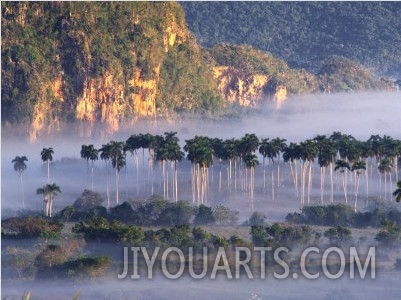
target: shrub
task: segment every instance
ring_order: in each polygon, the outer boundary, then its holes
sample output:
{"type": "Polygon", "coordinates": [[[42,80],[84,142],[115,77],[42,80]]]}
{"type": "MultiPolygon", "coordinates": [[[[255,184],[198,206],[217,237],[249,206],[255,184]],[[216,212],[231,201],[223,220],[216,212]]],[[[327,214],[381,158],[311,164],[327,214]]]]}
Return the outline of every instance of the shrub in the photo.
{"type": "Polygon", "coordinates": [[[248,220],[247,225],[252,226],[257,226],[264,225],[265,223],[266,218],[262,213],[258,212],[254,212],[249,219],[249,222],[248,220]]]}
{"type": "Polygon", "coordinates": [[[101,217],[92,217],[86,221],[86,225],[83,221],[75,225],[72,230],[75,233],[84,235],[85,239],[89,240],[108,241],[114,241],[125,242],[138,243],[142,242],[144,238],[144,234],[142,229],[131,225],[127,225],[115,220],[110,224],[105,218],[101,217]]]}
{"type": "Polygon", "coordinates": [[[30,218],[13,218],[7,219],[2,222],[2,237],[9,238],[36,238],[40,237],[47,238],[59,238],[60,233],[64,226],[56,220],[51,220],[40,217],[30,218]]]}
{"type": "Polygon", "coordinates": [[[14,277],[13,271],[17,272],[15,275],[20,279],[33,276],[36,272],[35,263],[35,259],[36,253],[30,249],[26,249],[18,247],[7,247],[4,255],[2,251],[2,270],[6,265],[11,269],[7,270],[7,277],[14,277]]]}
{"type": "Polygon", "coordinates": [[[194,223],[198,225],[203,225],[207,224],[214,223],[215,219],[211,208],[201,204],[198,208],[195,217],[194,223]]]}
{"type": "Polygon", "coordinates": [[[74,207],[76,211],[87,212],[88,212],[92,209],[97,206],[101,206],[104,200],[102,198],[99,193],[89,190],[85,189],[79,198],[74,202],[73,207],[74,207]]]}
{"type": "Polygon", "coordinates": [[[237,211],[233,211],[226,207],[221,205],[219,205],[213,208],[213,214],[216,224],[225,226],[229,226],[229,225],[233,226],[237,224],[239,212],[237,211]]]}
{"type": "Polygon", "coordinates": [[[346,245],[352,241],[352,234],[351,230],[348,229],[341,226],[337,226],[332,228],[331,228],[324,232],[324,236],[327,237],[332,244],[340,246],[346,245]]]}
{"type": "Polygon", "coordinates": [[[381,245],[385,247],[393,247],[398,246],[401,242],[401,228],[394,223],[396,222],[387,221],[383,223],[383,230],[379,231],[375,238],[376,241],[381,245]]]}

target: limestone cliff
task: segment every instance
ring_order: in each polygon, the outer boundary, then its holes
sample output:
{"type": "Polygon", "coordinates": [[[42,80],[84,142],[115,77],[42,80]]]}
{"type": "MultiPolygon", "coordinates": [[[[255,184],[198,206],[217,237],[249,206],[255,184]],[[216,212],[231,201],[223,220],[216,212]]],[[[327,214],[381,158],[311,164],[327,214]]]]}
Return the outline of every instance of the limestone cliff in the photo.
{"type": "Polygon", "coordinates": [[[271,78],[271,76],[264,74],[252,74],[241,72],[233,67],[221,66],[214,67],[214,77],[217,82],[219,90],[226,101],[243,106],[256,106],[260,101],[268,99],[277,103],[277,108],[280,108],[281,104],[287,97],[285,86],[277,86],[275,91],[272,93],[266,93],[268,83],[271,78]]]}
{"type": "MultiPolygon", "coordinates": [[[[116,131],[122,122],[133,122],[139,117],[154,117],[156,113],[156,101],[162,69],[171,50],[178,52],[178,47],[182,46],[190,52],[199,52],[198,46],[189,40],[189,34],[181,7],[175,2],[137,2],[83,3],[78,2],[62,3],[23,3],[18,2],[2,5],[2,23],[4,40],[2,38],[2,74],[4,78],[2,96],[3,120],[10,120],[12,114],[17,119],[28,118],[30,139],[34,140],[40,135],[60,129],[62,121],[75,120],[82,122],[83,134],[91,134],[95,125],[100,124],[110,132],[116,131]]],[[[174,93],[173,89],[167,93],[174,93]]]]}
{"type": "Polygon", "coordinates": [[[299,76],[294,73],[292,81],[288,81],[290,70],[286,64],[266,53],[244,46],[224,46],[211,53],[199,47],[193,35],[188,31],[182,7],[177,2],[8,2],[2,3],[2,82],[1,99],[3,124],[28,124],[29,138],[33,141],[39,137],[63,129],[67,123],[78,123],[81,135],[92,135],[98,127],[103,133],[112,133],[119,129],[123,123],[133,124],[139,118],[154,118],[158,116],[169,116],[174,113],[189,112],[210,114],[231,103],[247,106],[255,106],[263,99],[273,99],[279,104],[286,98],[286,92],[289,87],[293,88],[298,78],[307,78],[301,82],[301,86],[309,86],[309,75],[299,76]]]}

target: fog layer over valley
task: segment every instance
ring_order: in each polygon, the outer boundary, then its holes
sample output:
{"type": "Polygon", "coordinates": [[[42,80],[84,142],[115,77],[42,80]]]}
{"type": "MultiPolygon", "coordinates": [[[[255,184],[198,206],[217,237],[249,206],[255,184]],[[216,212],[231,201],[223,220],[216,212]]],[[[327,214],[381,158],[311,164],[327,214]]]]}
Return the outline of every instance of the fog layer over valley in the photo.
{"type": "MultiPolygon", "coordinates": [[[[359,94],[308,96],[291,98],[284,102],[281,108],[276,111],[270,104],[260,109],[259,113],[227,120],[203,120],[193,117],[174,122],[160,121],[144,121],[108,137],[79,137],[73,134],[60,137],[45,137],[32,143],[21,137],[15,138],[8,132],[2,132],[2,203],[3,215],[7,209],[21,208],[21,187],[18,175],[13,169],[11,161],[16,155],[28,157],[27,168],[23,174],[25,201],[28,208],[37,210],[43,208],[43,200],[36,193],[37,189],[47,183],[47,167],[40,157],[41,150],[46,147],[54,148],[53,161],[50,165],[50,182],[54,182],[61,187],[62,192],[55,201],[55,210],[73,203],[85,188],[91,188],[91,181],[86,162],[80,158],[81,144],[92,144],[98,149],[111,140],[124,141],[132,134],[141,133],[162,134],[167,131],[176,131],[182,148],[187,140],[199,135],[223,139],[240,138],[249,133],[254,133],[259,139],[280,137],[287,140],[287,144],[313,138],[318,135],[329,136],[335,131],[352,136],[357,139],[366,140],[372,135],[388,135],[395,139],[399,139],[401,135],[399,117],[401,110],[401,98],[399,93],[365,93],[359,94]]],[[[137,176],[133,157],[127,152],[126,167],[120,171],[120,203],[126,200],[144,200],[151,196],[151,182],[155,193],[163,196],[162,178],[159,171],[161,166],[155,163],[155,173],[152,181],[148,169],[148,151],[138,150],[139,176],[137,176]]],[[[255,187],[255,210],[268,213],[268,218],[274,208],[285,203],[271,203],[272,197],[263,190],[263,176],[262,157],[257,152],[260,165],[255,167],[256,176],[255,187]]],[[[107,176],[105,161],[98,159],[94,164],[94,190],[98,192],[106,199],[106,182],[109,175],[109,188],[111,205],[114,205],[115,197],[114,170],[110,168],[107,176]]],[[[223,204],[235,209],[244,210],[247,218],[251,208],[241,192],[235,197],[230,199],[222,186],[221,192],[215,194],[212,189],[207,201],[209,205],[223,204]]],[[[178,163],[179,199],[191,201],[190,162],[185,158],[178,163]]],[[[294,205],[282,213],[293,211],[299,204],[294,193],[294,189],[288,176],[287,185],[280,189],[279,193],[286,196],[279,199],[294,205]]],[[[210,171],[209,179],[216,187],[218,180],[220,165],[215,162],[210,171]]],[[[227,163],[223,164],[222,171],[222,185],[226,184],[226,175],[227,163]]],[[[317,184],[319,177],[318,165],[315,161],[314,178],[317,184]]],[[[314,202],[320,195],[317,189],[314,193],[314,202]]],[[[282,168],[289,169],[288,164],[282,168]]],[[[341,190],[337,195],[341,198],[341,190]]]]}
{"type": "MultiPolygon", "coordinates": [[[[278,110],[268,102],[254,113],[227,119],[204,119],[193,116],[187,116],[175,121],[157,120],[139,122],[110,136],[81,137],[72,132],[41,138],[30,144],[27,138],[13,136],[13,131],[2,132],[1,177],[2,184],[1,199],[3,220],[23,211],[20,179],[11,162],[17,156],[27,156],[27,169],[22,173],[24,198],[26,210],[44,211],[43,195],[36,195],[37,189],[48,183],[47,168],[40,155],[42,148],[54,148],[53,160],[50,165],[50,183],[56,183],[63,192],[54,198],[53,215],[68,205],[72,205],[85,189],[91,189],[91,165],[80,157],[81,146],[93,144],[97,150],[110,141],[125,141],[133,134],[146,133],[162,135],[170,131],[176,132],[182,150],[186,140],[199,136],[224,139],[241,138],[248,134],[254,134],[260,139],[277,137],[296,143],[322,135],[329,136],[336,132],[352,136],[356,139],[365,141],[373,135],[389,136],[395,139],[401,139],[400,115],[401,111],[401,93],[356,93],[293,97],[286,100],[278,110]]],[[[193,280],[185,276],[177,280],[170,280],[159,274],[153,279],[117,280],[117,273],[107,274],[106,277],[87,282],[83,281],[9,280],[4,272],[7,266],[2,266],[2,295],[19,299],[25,291],[32,291],[33,299],[72,299],[75,292],[81,291],[81,299],[210,299],[315,299],[398,299],[399,293],[400,271],[377,270],[376,279],[367,278],[350,280],[348,274],[337,280],[322,278],[310,280],[304,278],[279,280],[272,278],[248,280],[244,276],[239,280],[229,280],[225,278],[193,280]]],[[[255,166],[254,188],[250,191],[250,173],[238,169],[228,185],[228,162],[219,163],[217,159],[210,168],[207,180],[209,185],[204,204],[212,207],[221,204],[239,212],[238,224],[242,224],[255,210],[265,215],[269,224],[274,221],[283,222],[287,214],[297,211],[302,207],[300,191],[296,192],[290,167],[280,155],[280,174],[277,170],[277,160],[273,166],[266,161],[264,170],[261,155],[256,151],[259,164],[255,166]]],[[[155,194],[175,202],[174,189],[171,178],[167,193],[163,182],[162,165],[155,161],[153,172],[149,167],[149,151],[140,149],[134,157],[127,151],[126,165],[119,174],[119,205],[125,201],[145,201],[155,194]]],[[[357,209],[362,211],[379,198],[398,207],[391,195],[395,187],[395,171],[392,169],[392,178],[379,175],[376,163],[368,166],[370,180],[367,188],[365,176],[361,176],[357,209]]],[[[93,189],[103,197],[103,206],[116,206],[116,171],[99,158],[94,164],[93,189]]],[[[304,204],[329,204],[331,191],[328,168],[322,194],[318,161],[313,162],[310,199],[305,193],[304,204]]],[[[191,163],[186,157],[177,163],[178,199],[193,202],[194,196],[191,186],[191,163]]],[[[93,242],[86,245],[86,250],[98,255],[108,255],[107,249],[120,249],[113,254],[113,259],[122,260],[123,244],[109,245],[93,242]]],[[[334,203],[345,203],[342,173],[334,172],[334,203]]],[[[353,206],[355,182],[349,175],[348,190],[348,204],[353,206]]],[[[16,241],[4,240],[2,250],[16,241]]],[[[165,163],[169,176],[173,174],[170,163],[165,163]]],[[[368,236],[366,244],[374,240],[374,236],[368,236]]]]}

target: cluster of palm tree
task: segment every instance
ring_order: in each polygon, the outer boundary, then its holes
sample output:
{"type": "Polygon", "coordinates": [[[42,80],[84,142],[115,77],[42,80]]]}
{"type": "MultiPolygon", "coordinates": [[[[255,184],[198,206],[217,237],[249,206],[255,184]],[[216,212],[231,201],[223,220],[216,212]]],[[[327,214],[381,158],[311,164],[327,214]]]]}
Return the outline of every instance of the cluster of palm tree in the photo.
{"type": "MultiPolygon", "coordinates": [[[[43,162],[47,164],[47,184],[36,190],[37,194],[41,194],[44,196],[45,208],[45,215],[50,217],[52,216],[53,198],[59,193],[61,193],[60,187],[54,183],[50,184],[50,163],[53,159],[54,150],[50,147],[51,148],[43,148],[40,155],[43,162]]],[[[11,161],[14,165],[14,169],[18,174],[20,179],[22,204],[25,209],[24,189],[22,175],[27,168],[26,162],[29,160],[26,156],[17,156],[11,161]]]]}
{"type": "MultiPolygon", "coordinates": [[[[393,176],[399,182],[399,163],[401,152],[401,141],[385,136],[372,135],[367,141],[360,141],[349,135],[336,132],[329,136],[321,135],[297,143],[291,142],[287,144],[285,139],[277,138],[259,138],[254,134],[247,134],[241,138],[223,139],[199,136],[186,140],[182,149],[176,132],[165,132],[164,135],[140,134],[133,134],[125,141],[110,141],[98,149],[91,145],[82,145],[80,154],[82,159],[86,160],[89,175],[89,160],[91,164],[91,187],[93,191],[94,173],[94,164],[99,158],[106,162],[107,182],[107,201],[110,208],[109,168],[115,169],[116,204],[119,204],[119,189],[120,171],[127,166],[127,153],[131,154],[136,172],[136,192],[139,196],[140,188],[139,179],[144,177],[139,165],[139,150],[142,149],[142,167],[145,167],[145,156],[148,162],[147,185],[141,185],[146,189],[145,193],[154,194],[155,174],[154,169],[155,161],[160,163],[160,187],[162,186],[164,198],[178,200],[178,164],[185,156],[191,162],[191,177],[192,203],[199,205],[207,202],[210,184],[214,184],[214,170],[208,175],[215,164],[219,164],[218,177],[218,191],[230,193],[242,192],[249,197],[253,210],[253,203],[255,184],[255,169],[259,164],[258,155],[262,157],[263,187],[264,194],[270,188],[272,201],[279,199],[280,191],[285,184],[285,178],[293,184],[295,195],[301,204],[310,204],[312,195],[313,169],[318,166],[320,170],[320,202],[324,204],[325,178],[329,169],[330,185],[330,202],[334,202],[334,182],[338,183],[341,175],[345,203],[349,202],[348,187],[352,182],[355,211],[357,206],[361,178],[365,178],[366,200],[369,196],[369,180],[373,175],[374,165],[380,180],[380,197],[387,199],[389,179],[392,192],[393,176]],[[289,172],[281,174],[280,166],[289,167],[289,172]],[[223,185],[223,165],[226,170],[226,179],[223,185]],[[267,175],[270,169],[270,181],[267,175]]],[[[53,197],[62,191],[55,183],[50,184],[50,164],[54,152],[52,148],[44,148],[41,153],[41,158],[47,165],[47,184],[36,191],[44,195],[46,206],[46,215],[51,215],[53,197]]],[[[27,158],[17,156],[13,161],[15,170],[19,174],[22,185],[22,174],[26,167],[27,158]]],[[[400,185],[393,195],[400,201],[400,185]]]]}
{"type": "Polygon", "coordinates": [[[36,193],[39,195],[43,195],[44,199],[45,207],[45,216],[52,217],[53,201],[54,197],[58,194],[62,192],[59,186],[55,183],[54,182],[50,184],[50,162],[54,161],[53,160],[53,157],[54,151],[52,147],[47,147],[49,148],[43,148],[40,154],[43,162],[46,163],[47,167],[47,184],[46,184],[42,187],[37,189],[36,193]]]}
{"type": "Polygon", "coordinates": [[[20,179],[21,189],[22,204],[25,209],[24,190],[22,174],[26,169],[27,168],[26,161],[28,161],[28,158],[25,156],[16,156],[12,161],[12,162],[14,165],[14,169],[18,174],[20,179]]]}
{"type": "MultiPolygon", "coordinates": [[[[126,161],[127,153],[130,153],[133,158],[136,171],[136,190],[138,195],[140,190],[139,177],[139,149],[142,149],[142,160],[144,165],[145,159],[145,149],[148,149],[148,176],[147,174],[148,186],[151,181],[151,188],[150,193],[153,194],[154,190],[154,160],[159,161],[162,166],[163,194],[166,199],[169,199],[171,195],[178,202],[178,179],[177,162],[181,160],[185,156],[179,145],[179,140],[176,136],[177,132],[165,132],[164,136],[160,135],[142,134],[133,134],[125,141],[112,141],[104,145],[95,153],[92,151],[92,156],[88,153],[82,156],[82,150],[80,155],[84,158],[88,157],[93,161],[97,159],[97,154],[100,153],[100,158],[106,162],[107,175],[110,165],[115,169],[116,199],[116,204],[119,204],[119,175],[122,168],[126,167],[126,161]],[[169,161],[170,168],[167,167],[169,161]]],[[[109,183],[109,177],[107,176],[107,195],[108,207],[110,206],[109,183]]],[[[93,149],[92,145],[82,145],[82,149],[93,149]]]]}

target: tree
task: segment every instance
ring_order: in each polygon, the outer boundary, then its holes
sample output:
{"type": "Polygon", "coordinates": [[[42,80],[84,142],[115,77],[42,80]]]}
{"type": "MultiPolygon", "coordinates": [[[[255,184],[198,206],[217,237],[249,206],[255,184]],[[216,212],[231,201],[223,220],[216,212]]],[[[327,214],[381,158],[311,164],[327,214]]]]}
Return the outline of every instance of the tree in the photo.
{"type": "Polygon", "coordinates": [[[46,184],[41,188],[37,189],[36,193],[39,195],[40,194],[44,195],[45,209],[45,215],[48,217],[52,217],[53,197],[60,193],[61,193],[60,187],[54,183],[50,184],[46,184]]]}
{"type": "Polygon", "coordinates": [[[88,171],[89,173],[89,160],[91,160],[91,187],[92,191],[94,190],[93,185],[93,173],[94,167],[93,169],[94,163],[94,161],[98,159],[98,150],[93,147],[95,146],[91,145],[82,145],[80,153],[81,157],[87,161],[88,171]]]}
{"type": "Polygon", "coordinates": [[[77,211],[84,212],[88,212],[92,209],[98,206],[102,205],[103,200],[100,194],[91,190],[89,190],[85,189],[82,193],[80,197],[78,197],[76,201],[73,203],[72,207],[77,211]]]}
{"type": "Polygon", "coordinates": [[[254,172],[255,166],[259,164],[259,162],[256,155],[254,154],[247,154],[243,159],[244,162],[246,166],[246,170],[248,171],[249,169],[250,173],[250,178],[249,187],[251,198],[251,206],[253,212],[254,207],[253,203],[254,195],[254,172]]]}
{"type": "Polygon", "coordinates": [[[187,140],[184,149],[187,153],[187,159],[191,161],[192,165],[191,180],[193,196],[193,203],[202,204],[206,201],[208,170],[213,162],[214,152],[211,140],[207,137],[199,136],[195,136],[193,139],[187,140]]]}
{"type": "Polygon", "coordinates": [[[107,205],[108,210],[110,207],[110,202],[109,183],[109,164],[111,157],[111,146],[108,142],[108,144],[102,145],[101,149],[99,149],[100,154],[100,158],[105,161],[106,167],[106,172],[107,176],[106,183],[107,205]]]}
{"type": "Polygon", "coordinates": [[[331,189],[330,198],[330,202],[333,203],[334,199],[334,194],[333,171],[333,162],[335,159],[337,153],[337,149],[334,146],[333,142],[329,139],[325,138],[320,138],[323,136],[319,136],[314,139],[318,139],[317,143],[318,151],[318,163],[321,169],[321,204],[323,204],[323,198],[324,180],[327,166],[330,166],[330,183],[331,189]]]}
{"type": "Polygon", "coordinates": [[[308,205],[310,202],[310,198],[312,186],[312,168],[313,162],[317,154],[318,150],[316,146],[316,142],[313,140],[308,139],[300,143],[300,157],[302,161],[302,167],[301,182],[302,190],[301,199],[301,203],[304,203],[304,198],[306,175],[307,168],[309,167],[308,182],[308,205]]]}
{"type": "Polygon", "coordinates": [[[170,161],[171,164],[172,192],[176,202],[178,201],[178,179],[177,162],[182,160],[184,157],[184,152],[182,152],[180,147],[178,143],[180,141],[176,136],[177,132],[164,132],[165,137],[161,139],[160,144],[156,151],[156,159],[162,162],[163,184],[164,198],[169,199],[169,187],[168,172],[166,171],[165,164],[166,161],[170,161]]]}
{"type": "Polygon", "coordinates": [[[401,181],[398,181],[397,184],[397,189],[393,192],[393,196],[394,196],[397,202],[401,202],[401,181]]]}
{"type": "Polygon", "coordinates": [[[355,214],[357,209],[357,204],[359,188],[360,176],[362,172],[362,170],[366,170],[366,163],[363,161],[356,161],[358,162],[354,162],[351,168],[351,171],[354,172],[355,178],[355,197],[354,206],[355,214]]]}
{"type": "Polygon", "coordinates": [[[346,203],[348,203],[347,198],[347,193],[345,177],[346,175],[345,171],[350,169],[349,163],[343,160],[340,159],[336,161],[335,166],[335,171],[339,170],[342,174],[343,176],[343,189],[346,203]]]}
{"type": "Polygon", "coordinates": [[[126,150],[130,152],[132,157],[133,157],[135,166],[136,168],[136,187],[137,195],[139,195],[139,161],[137,153],[137,150],[141,148],[142,143],[142,139],[140,135],[134,134],[133,134],[125,141],[126,150]]]}
{"type": "Polygon", "coordinates": [[[293,179],[294,187],[296,194],[296,196],[299,200],[298,181],[298,169],[296,163],[300,160],[301,150],[300,152],[301,148],[300,145],[291,142],[283,151],[283,156],[284,162],[289,162],[290,164],[290,172],[293,179]]]}
{"type": "Polygon", "coordinates": [[[263,182],[264,190],[266,187],[266,177],[265,160],[269,150],[270,145],[269,142],[269,138],[262,138],[260,142],[259,151],[263,158],[262,164],[263,168],[263,182]]]}
{"type": "Polygon", "coordinates": [[[112,167],[115,169],[116,185],[116,204],[119,204],[119,175],[120,171],[126,164],[125,156],[123,152],[124,146],[124,142],[111,141],[109,144],[110,144],[110,154],[112,167]]]}
{"type": "Polygon", "coordinates": [[[378,169],[380,173],[380,185],[381,183],[381,175],[384,174],[384,181],[385,179],[384,187],[385,197],[383,198],[387,199],[387,173],[389,173],[390,177],[390,183],[391,181],[391,173],[393,165],[392,166],[392,161],[389,157],[385,157],[379,161],[378,169]]]}
{"type": "Polygon", "coordinates": [[[41,158],[44,163],[45,161],[47,165],[48,181],[49,184],[50,180],[50,163],[53,159],[53,157],[54,151],[52,147],[48,147],[50,148],[43,148],[43,150],[41,152],[41,158]]]}
{"type": "Polygon", "coordinates": [[[28,161],[27,157],[25,156],[16,156],[12,161],[12,162],[14,165],[14,169],[18,174],[20,178],[21,188],[21,194],[23,207],[25,208],[24,193],[23,179],[22,176],[23,172],[26,170],[27,166],[25,162],[28,161]]]}

